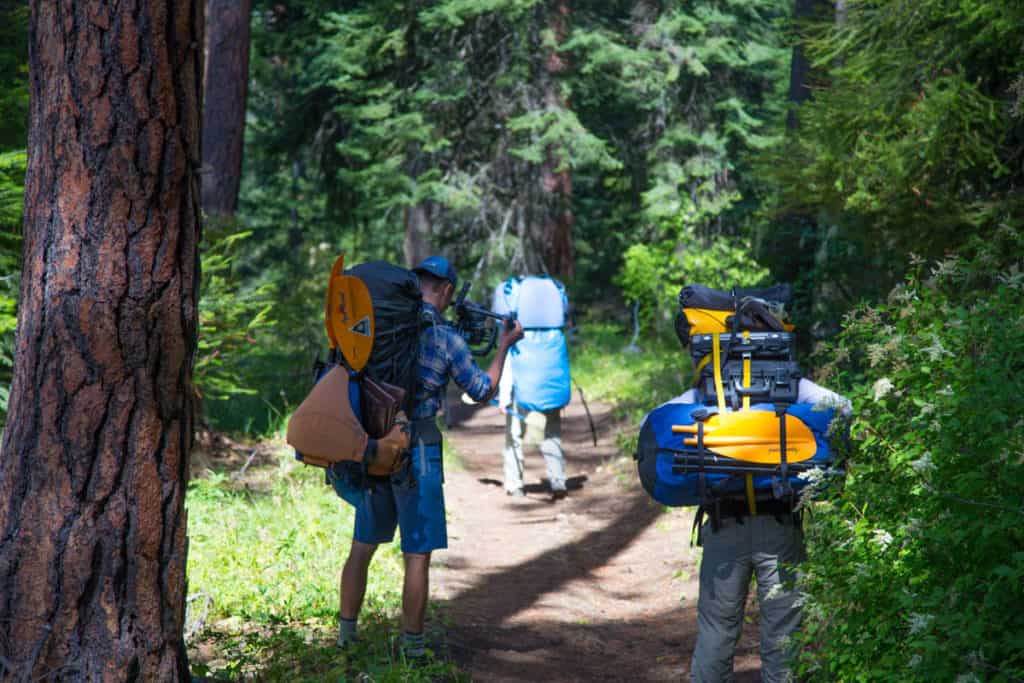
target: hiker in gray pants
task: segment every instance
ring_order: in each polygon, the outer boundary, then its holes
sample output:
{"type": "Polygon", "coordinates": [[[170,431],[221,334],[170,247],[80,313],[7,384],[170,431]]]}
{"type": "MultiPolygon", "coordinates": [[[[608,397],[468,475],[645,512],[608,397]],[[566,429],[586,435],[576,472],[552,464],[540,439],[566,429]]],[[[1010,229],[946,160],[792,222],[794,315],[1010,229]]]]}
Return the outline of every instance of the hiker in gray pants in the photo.
{"type": "Polygon", "coordinates": [[[787,662],[791,653],[787,646],[787,640],[800,624],[800,611],[796,603],[799,592],[791,588],[795,577],[791,567],[804,559],[803,533],[790,515],[760,514],[739,519],[723,514],[718,531],[713,533],[709,519],[701,529],[703,552],[700,571],[700,594],[698,604],[698,639],[691,666],[691,680],[695,683],[716,683],[729,680],[733,669],[734,648],[741,634],[746,598],[752,575],[756,576],[760,618],[762,680],[768,683],[789,681],[787,662]]]}
{"type": "Polygon", "coordinates": [[[538,436],[542,436],[539,449],[544,458],[551,489],[557,495],[563,493],[566,488],[564,457],[561,445],[561,408],[538,412],[531,412],[522,416],[513,400],[510,406],[504,409],[506,416],[506,440],[503,452],[504,486],[509,495],[521,495],[524,484],[524,463],[523,442],[527,434],[536,430],[538,436]]]}
{"type": "MultiPolygon", "coordinates": [[[[756,515],[750,516],[745,500],[723,499],[721,503],[717,527],[710,517],[700,526],[698,539],[703,551],[700,568],[698,611],[698,637],[691,664],[691,682],[696,683],[720,683],[730,680],[736,643],[740,637],[746,600],[751,578],[756,578],[760,613],[762,680],[766,683],[783,683],[792,679],[789,664],[793,651],[788,641],[801,622],[799,592],[794,588],[795,574],[793,567],[805,558],[803,532],[788,503],[780,501],[758,502],[756,515]]],[[[848,416],[851,409],[848,400],[802,377],[798,391],[800,401],[830,407],[848,416]]],[[[692,389],[675,400],[685,403],[696,403],[697,393],[692,389]]]]}

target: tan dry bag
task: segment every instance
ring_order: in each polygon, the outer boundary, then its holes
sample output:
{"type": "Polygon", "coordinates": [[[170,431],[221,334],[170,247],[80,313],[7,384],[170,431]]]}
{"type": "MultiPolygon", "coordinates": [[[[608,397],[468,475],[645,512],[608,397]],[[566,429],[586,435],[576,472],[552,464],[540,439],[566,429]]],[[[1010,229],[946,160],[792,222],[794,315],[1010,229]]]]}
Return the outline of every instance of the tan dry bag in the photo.
{"type": "Polygon", "coordinates": [[[302,455],[304,463],[323,467],[342,461],[352,461],[361,462],[367,445],[368,436],[353,412],[349,400],[349,376],[346,368],[339,366],[331,370],[314,387],[289,420],[286,441],[302,455]]]}

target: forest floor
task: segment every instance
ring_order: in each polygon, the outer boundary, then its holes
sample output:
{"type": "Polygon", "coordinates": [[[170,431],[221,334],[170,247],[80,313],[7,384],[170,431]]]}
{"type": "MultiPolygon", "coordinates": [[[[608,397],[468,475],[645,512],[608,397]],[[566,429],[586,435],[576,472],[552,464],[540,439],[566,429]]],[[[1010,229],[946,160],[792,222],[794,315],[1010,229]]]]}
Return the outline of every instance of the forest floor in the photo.
{"type": "MultiPolygon", "coordinates": [[[[599,442],[595,448],[584,408],[576,396],[563,413],[562,434],[569,485],[569,497],[553,502],[546,483],[543,459],[534,445],[527,445],[525,498],[507,497],[501,484],[505,418],[493,407],[460,406],[455,396],[452,427],[446,435],[462,466],[446,470],[445,494],[449,513],[449,549],[434,554],[431,595],[449,622],[444,638],[450,655],[474,681],[643,681],[680,680],[687,672],[696,637],[699,548],[689,548],[693,509],[667,511],[650,500],[639,485],[632,462],[616,445],[619,427],[608,405],[591,405],[599,442]]],[[[760,681],[756,608],[750,605],[735,660],[736,681],[760,681]]]]}

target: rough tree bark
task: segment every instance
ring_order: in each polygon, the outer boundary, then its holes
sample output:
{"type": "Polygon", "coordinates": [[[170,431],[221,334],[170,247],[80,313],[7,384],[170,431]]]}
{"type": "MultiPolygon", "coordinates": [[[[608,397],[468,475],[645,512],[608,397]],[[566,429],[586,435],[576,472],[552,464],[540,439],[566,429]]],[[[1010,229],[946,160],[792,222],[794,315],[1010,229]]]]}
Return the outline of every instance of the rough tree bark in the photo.
{"type": "Polygon", "coordinates": [[[31,7],[29,60],[31,108],[25,200],[24,270],[9,415],[0,453],[0,667],[21,680],[152,681],[187,680],[188,670],[183,637],[187,540],[184,501],[192,426],[190,379],[197,329],[200,91],[202,71],[202,0],[33,0],[31,7]]]}
{"type": "MultiPolygon", "coordinates": [[[[569,170],[559,168],[563,161],[555,150],[549,150],[541,170],[542,205],[545,209],[542,221],[540,243],[544,263],[548,273],[559,278],[572,278],[574,267],[572,236],[574,218],[571,207],[572,191],[572,179],[569,170]]],[[[559,80],[568,67],[567,60],[554,49],[546,57],[544,69],[543,92],[544,107],[550,110],[565,109],[568,105],[562,94],[559,80]]],[[[548,27],[554,36],[556,45],[561,44],[567,37],[571,8],[568,0],[556,0],[548,9],[548,27]]]]}
{"type": "Polygon", "coordinates": [[[202,185],[203,209],[210,215],[233,215],[237,208],[241,171],[249,65],[251,0],[206,0],[206,27],[207,31],[203,126],[203,157],[204,171],[202,185]]]}

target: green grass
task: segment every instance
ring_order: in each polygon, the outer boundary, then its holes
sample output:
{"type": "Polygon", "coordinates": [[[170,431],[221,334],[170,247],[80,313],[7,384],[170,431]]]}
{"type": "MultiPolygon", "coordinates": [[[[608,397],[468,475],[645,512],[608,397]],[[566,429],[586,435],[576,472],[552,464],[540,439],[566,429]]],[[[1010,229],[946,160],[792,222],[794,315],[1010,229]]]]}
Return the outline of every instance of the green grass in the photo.
{"type": "Polygon", "coordinates": [[[657,339],[640,339],[640,351],[630,351],[626,349],[629,337],[618,325],[611,323],[596,323],[582,326],[571,346],[571,363],[573,379],[584,389],[587,397],[612,403],[618,413],[624,417],[640,417],[658,404],[680,394],[690,387],[692,367],[688,352],[673,340],[657,339]]]}
{"type": "Polygon", "coordinates": [[[688,352],[674,340],[656,338],[639,340],[640,350],[626,350],[630,335],[615,323],[595,323],[581,326],[570,347],[573,380],[583,389],[588,401],[595,400],[610,404],[616,417],[624,421],[626,426],[619,431],[618,445],[623,452],[632,453],[635,449],[635,441],[643,416],[660,404],[682,393],[691,386],[692,367],[688,352]]]}
{"type": "MultiPolygon", "coordinates": [[[[397,647],[402,571],[402,558],[397,542],[380,548],[373,561],[360,625],[361,645],[343,655],[333,646],[337,635],[338,580],[351,540],[354,510],[324,484],[322,471],[295,463],[288,449],[281,447],[276,463],[247,471],[244,483],[226,472],[214,472],[190,482],[187,500],[190,538],[188,576],[190,603],[185,627],[194,674],[222,679],[254,678],[265,681],[404,681],[457,680],[460,676],[452,664],[432,659],[414,668],[402,659],[397,647]]],[[[433,612],[428,621],[435,624],[444,617],[433,612]]]]}

